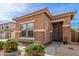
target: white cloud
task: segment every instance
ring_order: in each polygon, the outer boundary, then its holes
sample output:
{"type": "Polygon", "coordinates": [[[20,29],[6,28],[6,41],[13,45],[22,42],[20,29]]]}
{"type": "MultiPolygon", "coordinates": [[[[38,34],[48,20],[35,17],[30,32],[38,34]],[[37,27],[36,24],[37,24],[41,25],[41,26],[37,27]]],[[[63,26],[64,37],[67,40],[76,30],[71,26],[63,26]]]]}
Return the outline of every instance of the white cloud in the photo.
{"type": "Polygon", "coordinates": [[[12,19],[12,15],[13,17],[16,13],[17,14],[18,11],[19,13],[24,11],[29,5],[30,4],[24,4],[16,3],[18,4],[12,3],[0,3],[0,21],[5,21],[3,22],[10,21],[12,19]]]}

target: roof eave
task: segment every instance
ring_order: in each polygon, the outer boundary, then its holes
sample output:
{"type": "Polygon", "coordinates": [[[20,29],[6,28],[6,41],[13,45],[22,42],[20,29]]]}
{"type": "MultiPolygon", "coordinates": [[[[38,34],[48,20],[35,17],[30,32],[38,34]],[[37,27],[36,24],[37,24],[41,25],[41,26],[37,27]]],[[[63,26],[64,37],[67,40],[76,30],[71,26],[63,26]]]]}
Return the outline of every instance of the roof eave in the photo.
{"type": "Polygon", "coordinates": [[[52,16],[50,12],[49,12],[47,8],[40,10],[29,14],[19,17],[12,19],[16,21],[17,20],[18,20],[22,19],[26,17],[30,17],[34,15],[36,15],[42,13],[46,13],[51,19],[52,17],[52,16]]]}
{"type": "Polygon", "coordinates": [[[74,15],[75,15],[76,11],[74,12],[70,12],[66,13],[53,16],[51,17],[54,18],[61,18],[67,16],[71,16],[71,20],[72,20],[74,15]]]}

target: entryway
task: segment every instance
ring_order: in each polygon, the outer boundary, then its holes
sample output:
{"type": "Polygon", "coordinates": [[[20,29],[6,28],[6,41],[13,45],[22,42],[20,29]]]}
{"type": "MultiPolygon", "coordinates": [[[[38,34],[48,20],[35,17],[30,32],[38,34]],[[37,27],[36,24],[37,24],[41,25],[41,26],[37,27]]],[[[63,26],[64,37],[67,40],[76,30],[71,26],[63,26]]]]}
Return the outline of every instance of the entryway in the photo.
{"type": "Polygon", "coordinates": [[[55,22],[57,23],[53,23],[53,41],[63,41],[63,29],[62,24],[63,26],[63,22],[55,22]]]}

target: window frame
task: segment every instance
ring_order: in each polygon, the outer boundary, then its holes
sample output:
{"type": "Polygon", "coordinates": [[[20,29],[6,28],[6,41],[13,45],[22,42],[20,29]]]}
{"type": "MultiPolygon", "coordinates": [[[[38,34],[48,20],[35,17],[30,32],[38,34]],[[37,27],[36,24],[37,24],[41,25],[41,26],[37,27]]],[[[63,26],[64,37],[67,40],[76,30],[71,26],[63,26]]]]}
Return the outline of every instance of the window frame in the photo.
{"type": "Polygon", "coordinates": [[[26,38],[30,37],[34,37],[34,33],[33,29],[34,31],[34,23],[32,22],[28,23],[25,23],[20,25],[21,35],[21,37],[28,37],[26,38]],[[29,36],[28,32],[30,31],[33,31],[32,34],[33,33],[33,34],[29,36]],[[25,31],[26,32],[25,36],[23,36],[22,31],[25,31]],[[26,25],[24,30],[22,29],[23,27],[21,26],[26,25]],[[32,25],[31,26],[31,24],[32,24],[32,25]]]}

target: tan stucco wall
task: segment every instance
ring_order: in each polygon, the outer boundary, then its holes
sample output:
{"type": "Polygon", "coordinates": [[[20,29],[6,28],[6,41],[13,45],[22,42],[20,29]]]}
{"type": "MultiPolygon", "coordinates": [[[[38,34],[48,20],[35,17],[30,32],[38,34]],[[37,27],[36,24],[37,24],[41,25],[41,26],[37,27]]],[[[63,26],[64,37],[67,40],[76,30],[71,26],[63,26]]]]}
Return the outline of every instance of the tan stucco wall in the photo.
{"type": "Polygon", "coordinates": [[[79,42],[79,32],[77,31],[72,31],[71,34],[71,39],[72,37],[71,41],[74,42],[79,42]]]}

